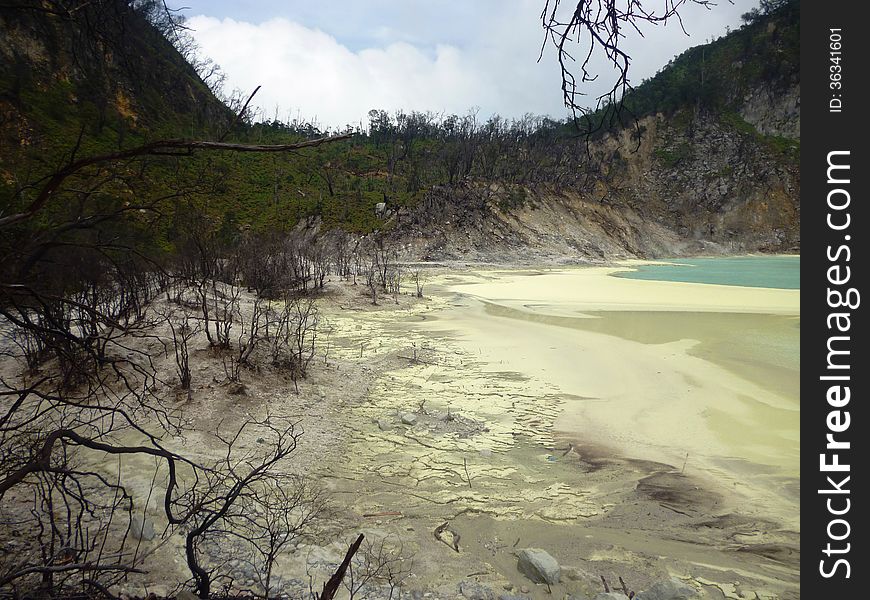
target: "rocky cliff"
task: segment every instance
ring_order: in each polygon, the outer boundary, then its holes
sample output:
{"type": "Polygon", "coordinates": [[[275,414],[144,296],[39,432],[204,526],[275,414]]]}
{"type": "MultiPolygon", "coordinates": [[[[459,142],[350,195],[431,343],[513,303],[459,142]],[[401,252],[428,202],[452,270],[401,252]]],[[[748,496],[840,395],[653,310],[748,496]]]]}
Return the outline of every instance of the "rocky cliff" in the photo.
{"type": "MultiPolygon", "coordinates": [[[[201,155],[159,163],[133,191],[139,198],[148,197],[150,186],[187,191],[186,211],[193,202],[228,244],[250,229],[275,232],[304,222],[366,235],[379,230],[394,237],[421,258],[510,261],[518,258],[581,261],[703,253],[790,252],[800,248],[800,155],[799,2],[779,0],[775,9],[712,43],[687,50],[625,97],[626,115],[621,128],[604,128],[583,142],[567,123],[544,118],[508,121],[493,115],[485,124],[451,114],[438,121],[418,113],[395,115],[372,111],[370,127],[350,140],[312,153],[274,157],[201,155]],[[388,211],[373,210],[385,201],[388,211]]],[[[233,121],[232,115],[142,9],[150,4],[121,0],[77,1],[75,10],[50,10],[45,7],[67,5],[29,0],[0,13],[0,211],[26,202],[30,190],[75,151],[79,156],[104,153],[163,137],[215,138],[233,121]]],[[[283,143],[324,134],[314,128],[276,122],[252,124],[236,122],[233,141],[283,143]]],[[[171,205],[147,242],[155,247],[171,250],[185,217],[171,205]]]]}
{"type": "Polygon", "coordinates": [[[507,202],[518,190],[474,181],[452,188],[433,188],[415,212],[398,216],[403,240],[423,256],[434,259],[481,259],[555,257],[570,261],[604,260],[628,257],[657,257],[704,253],[799,252],[800,246],[800,96],[797,3],[787,2],[775,11],[708,45],[689,50],[634,92],[625,103],[641,114],[637,121],[590,139],[588,160],[582,166],[586,175],[570,186],[547,185],[527,186],[520,190],[523,202],[507,202]]]}

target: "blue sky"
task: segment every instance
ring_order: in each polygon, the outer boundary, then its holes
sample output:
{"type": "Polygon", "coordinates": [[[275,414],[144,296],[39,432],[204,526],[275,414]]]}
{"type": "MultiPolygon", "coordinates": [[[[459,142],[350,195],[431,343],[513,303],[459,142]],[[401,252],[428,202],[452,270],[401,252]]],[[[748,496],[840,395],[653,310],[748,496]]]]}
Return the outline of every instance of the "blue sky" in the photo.
{"type": "MultiPolygon", "coordinates": [[[[237,89],[247,92],[262,84],[255,102],[268,117],[316,119],[322,126],[337,127],[366,120],[368,109],[418,110],[464,114],[474,106],[484,118],[496,112],[510,118],[530,113],[564,117],[559,74],[554,53],[548,50],[539,64],[537,60],[543,37],[539,16],[545,0],[473,0],[438,2],[415,0],[336,0],[315,2],[296,0],[170,0],[169,5],[184,10],[202,53],[217,62],[227,75],[227,92],[237,89]]],[[[690,4],[680,9],[688,36],[676,24],[644,28],[645,37],[627,37],[624,46],[633,57],[632,83],[652,75],[676,54],[740,26],[739,16],[758,3],[747,0],[724,1],[710,10],[690,4]]],[[[602,92],[608,74],[605,67],[598,83],[589,85],[590,98],[602,92]]],[[[658,8],[665,0],[656,0],[649,5],[658,8]]]]}

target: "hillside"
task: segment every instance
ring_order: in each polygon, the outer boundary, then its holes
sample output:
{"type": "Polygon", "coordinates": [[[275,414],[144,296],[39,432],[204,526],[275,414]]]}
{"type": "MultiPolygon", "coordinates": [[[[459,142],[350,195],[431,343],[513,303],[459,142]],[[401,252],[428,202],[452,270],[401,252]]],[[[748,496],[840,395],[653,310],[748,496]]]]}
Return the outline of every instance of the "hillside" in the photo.
{"type": "MultiPolygon", "coordinates": [[[[626,597],[795,598],[799,596],[799,290],[679,284],[619,278],[625,267],[551,268],[556,263],[603,263],[620,258],[799,250],[799,84],[796,59],[797,3],[764,0],[776,8],[723,39],[684,54],[625,99],[633,117],[586,135],[569,122],[531,116],[516,119],[371,110],[367,127],[330,133],[310,123],[266,121],[238,112],[251,91],[226,96],[163,0],[19,0],[0,9],[0,487],[0,595],[4,598],[432,598],[590,598],[619,581],[626,597]]],[[[766,283],[772,270],[799,271],[799,257],[713,258],[766,283]]]]}
{"type": "MultiPolygon", "coordinates": [[[[488,260],[545,257],[572,261],[709,252],[790,251],[799,248],[799,144],[798,3],[791,2],[718,40],[686,51],[626,98],[623,126],[597,132],[590,141],[567,123],[532,117],[512,121],[490,117],[371,111],[368,128],[347,142],[293,155],[206,155],[149,161],[149,176],[127,190],[104,190],[108,195],[175,196],[160,222],[149,224],[149,246],[172,253],[185,222],[199,214],[230,245],[247,231],[285,230],[302,224],[320,230],[338,228],[363,235],[379,230],[414,249],[419,258],[442,259],[477,257],[488,260]],[[384,201],[389,209],[379,217],[373,208],[384,201]]],[[[132,146],[161,137],[216,138],[230,122],[231,114],[135,3],[103,2],[114,11],[83,10],[60,15],[42,10],[3,9],[0,78],[0,199],[5,211],[27,197],[29,187],[66,160],[75,146],[79,156],[132,146]]],[[[239,123],[228,139],[260,143],[284,143],[325,134],[309,123],[239,123]]],[[[49,218],[67,219],[64,211],[49,218]]]]}
{"type": "Polygon", "coordinates": [[[521,206],[509,208],[518,194],[503,185],[477,181],[461,190],[438,188],[426,208],[413,215],[416,244],[431,256],[496,258],[506,252],[533,258],[537,255],[572,260],[670,256],[683,254],[798,251],[800,247],[800,159],[799,4],[785,1],[778,9],[711,43],[687,50],[627,96],[621,126],[601,127],[601,113],[592,115],[593,132],[588,148],[575,148],[583,158],[573,179],[551,178],[542,185],[523,185],[521,206]],[[479,199],[494,195],[496,202],[479,199]]]}
{"type": "Polygon", "coordinates": [[[158,136],[181,137],[219,128],[232,114],[212,93],[182,56],[147,19],[144,11],[131,2],[73,3],[27,2],[16,8],[0,8],[0,26],[4,34],[0,40],[0,145],[0,158],[6,182],[21,165],[18,161],[39,161],[38,153],[46,163],[45,151],[60,153],[71,150],[83,126],[81,153],[109,150],[132,145],[158,136]]]}

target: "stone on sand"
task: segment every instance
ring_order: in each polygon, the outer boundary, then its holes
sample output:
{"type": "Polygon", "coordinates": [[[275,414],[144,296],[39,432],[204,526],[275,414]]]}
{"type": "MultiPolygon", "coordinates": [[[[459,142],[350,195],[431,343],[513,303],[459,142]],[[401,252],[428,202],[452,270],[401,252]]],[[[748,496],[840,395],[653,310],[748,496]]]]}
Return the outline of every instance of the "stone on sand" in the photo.
{"type": "Polygon", "coordinates": [[[138,540],[149,541],[153,540],[156,534],[155,533],[153,522],[149,519],[137,514],[132,516],[131,521],[131,533],[134,538],[138,540]]]}
{"type": "Polygon", "coordinates": [[[472,600],[494,600],[495,595],[492,589],[479,583],[472,581],[462,581],[459,586],[460,592],[463,597],[472,600]]]}
{"type": "Polygon", "coordinates": [[[676,578],[672,578],[656,582],[647,590],[637,594],[637,600],[688,600],[698,597],[698,593],[695,589],[676,578]]]}
{"type": "Polygon", "coordinates": [[[560,582],[560,567],[557,561],[544,550],[536,548],[525,548],[519,553],[517,567],[520,572],[536,583],[544,583],[555,584],[560,582]]]}

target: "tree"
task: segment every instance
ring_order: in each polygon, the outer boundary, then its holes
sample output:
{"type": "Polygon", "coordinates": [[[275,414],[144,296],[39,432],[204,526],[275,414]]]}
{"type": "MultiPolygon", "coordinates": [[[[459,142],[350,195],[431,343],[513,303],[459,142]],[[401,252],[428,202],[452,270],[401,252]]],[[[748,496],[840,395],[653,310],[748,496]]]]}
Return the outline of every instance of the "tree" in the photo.
{"type": "MultiPolygon", "coordinates": [[[[202,543],[230,527],[259,492],[274,475],[276,467],[295,450],[298,436],[291,423],[249,420],[231,432],[215,431],[215,439],[224,446],[224,455],[215,461],[191,460],[166,444],[185,429],[180,416],[167,407],[158,374],[146,345],[132,342],[153,339],[156,325],[167,320],[181,387],[190,387],[189,342],[194,330],[187,315],[157,315],[148,306],[172,284],[202,283],[204,308],[211,306],[215,343],[229,345],[232,324],[242,327],[234,368],[248,361],[259,337],[264,306],[258,299],[251,320],[243,324],[234,314],[239,290],[235,283],[215,283],[225,262],[202,242],[188,261],[180,261],[179,278],[129,237],[120,235],[132,210],[111,208],[104,212],[84,212],[65,223],[42,218],[40,234],[16,248],[6,234],[23,235],[23,228],[78,194],[80,185],[112,181],[136,159],[172,154],[183,158],[198,150],[246,152],[281,152],[324,144],[339,137],[272,146],[189,140],[161,140],[109,154],[77,158],[75,148],[67,162],[31,190],[21,209],[0,217],[0,236],[11,251],[0,273],[0,316],[13,331],[26,371],[21,379],[0,381],[0,499],[5,507],[29,498],[33,506],[19,522],[30,532],[36,555],[23,554],[24,562],[14,561],[0,568],[0,586],[29,587],[37,577],[46,593],[74,585],[105,589],[130,573],[141,571],[144,557],[128,537],[110,534],[119,527],[134,530],[135,499],[119,477],[112,479],[80,459],[88,453],[153,457],[168,480],[161,502],[168,527],[185,530],[186,559],[198,595],[208,597],[215,576],[201,553],[202,543]],[[255,429],[272,438],[261,453],[239,452],[238,441],[245,429],[255,429]],[[63,246],[63,270],[54,269],[52,249],[63,246]],[[68,232],[93,231],[94,236],[63,237],[68,232]]],[[[290,351],[295,360],[294,377],[303,376],[313,354],[317,316],[312,304],[297,304],[290,351]]],[[[164,195],[141,203],[159,214],[164,195]]]]}
{"type": "Polygon", "coordinates": [[[714,4],[709,0],[665,0],[663,8],[649,10],[643,6],[651,3],[638,0],[584,0],[564,6],[562,0],[546,0],[541,16],[545,35],[539,58],[540,61],[548,43],[555,47],[562,78],[562,93],[565,106],[571,110],[575,120],[583,116],[588,132],[616,123],[621,116],[625,94],[631,89],[629,75],[632,57],[621,47],[627,31],[643,35],[641,28],[644,24],[665,24],[670,20],[676,20],[685,33],[679,11],[684,4],[691,3],[709,8],[714,4]],[[592,59],[601,53],[616,70],[617,76],[611,88],[594,99],[594,108],[581,106],[580,100],[585,94],[581,85],[595,81],[599,75],[591,71],[592,59]],[[580,47],[580,60],[575,59],[571,51],[574,44],[580,47]],[[603,110],[599,121],[592,122],[591,113],[603,110]]]}
{"type": "Polygon", "coordinates": [[[760,5],[741,15],[741,20],[745,23],[750,25],[762,17],[770,14],[790,4],[794,0],[761,0],[760,5]]]}

